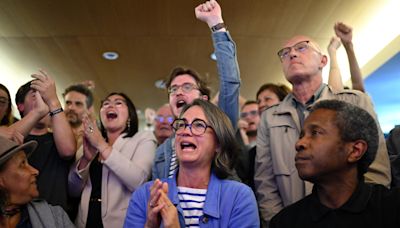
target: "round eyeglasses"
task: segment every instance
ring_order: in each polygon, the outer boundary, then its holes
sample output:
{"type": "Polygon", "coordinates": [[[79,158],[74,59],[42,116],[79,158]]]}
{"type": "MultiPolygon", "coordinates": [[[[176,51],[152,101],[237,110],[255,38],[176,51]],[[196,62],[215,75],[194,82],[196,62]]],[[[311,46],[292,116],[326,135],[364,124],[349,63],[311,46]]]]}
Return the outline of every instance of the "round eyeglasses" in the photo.
{"type": "Polygon", "coordinates": [[[189,127],[190,130],[193,135],[200,136],[204,134],[207,128],[213,128],[209,125],[207,125],[205,121],[200,119],[197,119],[193,120],[191,124],[187,123],[187,120],[185,119],[176,119],[171,125],[175,132],[178,133],[182,131],[187,127],[189,127]]]}
{"type": "Polygon", "coordinates": [[[155,121],[159,122],[160,123],[164,123],[162,122],[166,121],[171,124],[174,120],[174,117],[172,116],[166,116],[158,115],[155,117],[155,121]]]}

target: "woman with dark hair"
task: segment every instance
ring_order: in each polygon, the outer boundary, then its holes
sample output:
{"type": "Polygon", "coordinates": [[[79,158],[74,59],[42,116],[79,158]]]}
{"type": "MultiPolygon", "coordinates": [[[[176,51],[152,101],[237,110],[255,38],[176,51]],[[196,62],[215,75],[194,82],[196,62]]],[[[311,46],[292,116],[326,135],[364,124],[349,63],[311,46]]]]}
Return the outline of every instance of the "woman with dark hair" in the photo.
{"type": "Polygon", "coordinates": [[[291,90],[287,86],[282,84],[267,83],[262,85],[259,89],[256,94],[257,103],[259,107],[259,112],[260,114],[266,109],[281,102],[291,90]]]}
{"type": "Polygon", "coordinates": [[[37,141],[30,141],[20,145],[10,140],[0,136],[0,227],[62,227],[74,227],[64,210],[59,206],[52,206],[43,200],[33,200],[39,196],[39,194],[36,183],[36,179],[39,173],[36,169],[29,164],[26,157],[37,148],[37,141]]]}
{"type": "Polygon", "coordinates": [[[15,122],[16,120],[12,114],[12,106],[10,94],[8,89],[2,84],[0,84],[0,126],[9,126],[15,122]]]}
{"type": "Polygon", "coordinates": [[[135,107],[131,100],[123,93],[111,93],[101,102],[100,115],[101,125],[100,130],[96,127],[96,122],[91,120],[86,116],[83,120],[83,125],[85,130],[83,142],[84,154],[78,161],[76,165],[71,169],[69,179],[69,186],[71,195],[78,197],[82,194],[77,218],[75,223],[77,227],[122,227],[129,199],[133,191],[149,179],[151,172],[151,168],[157,143],[153,133],[148,131],[138,133],[138,119],[135,107]]]}
{"type": "Polygon", "coordinates": [[[237,153],[233,128],[228,118],[218,107],[207,101],[197,99],[191,104],[184,107],[179,118],[172,123],[176,134],[175,146],[179,163],[179,167],[173,178],[150,181],[134,192],[130,202],[125,221],[125,227],[160,227],[161,223],[165,227],[190,227],[194,226],[215,227],[260,227],[257,205],[254,195],[251,189],[242,183],[226,179],[231,175],[237,153]]]}

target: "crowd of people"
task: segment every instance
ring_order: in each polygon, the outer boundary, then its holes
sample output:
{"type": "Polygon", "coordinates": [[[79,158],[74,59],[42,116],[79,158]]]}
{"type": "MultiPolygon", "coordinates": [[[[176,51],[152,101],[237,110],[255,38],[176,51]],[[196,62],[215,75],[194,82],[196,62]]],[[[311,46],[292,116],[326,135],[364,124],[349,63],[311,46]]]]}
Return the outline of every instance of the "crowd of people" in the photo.
{"type": "Polygon", "coordinates": [[[225,26],[220,5],[212,0],[195,7],[195,16],[210,28],[216,56],[219,79],[218,99],[211,99],[211,92],[205,80],[193,68],[175,67],[166,81],[168,103],[161,106],[151,117],[155,126],[149,130],[139,130],[138,118],[134,102],[123,92],[112,92],[101,100],[97,119],[94,105],[93,83],[74,84],[65,89],[62,101],[57,96],[54,79],[43,70],[31,75],[33,79],[20,87],[15,97],[15,102],[21,117],[18,121],[12,114],[12,100],[6,85],[0,85],[0,227],[261,227],[398,227],[400,209],[400,147],[399,128],[393,129],[385,141],[370,99],[366,94],[352,41],[352,27],[340,22],[336,23],[333,28],[335,34],[327,48],[330,62],[328,85],[322,82],[322,71],[328,64],[328,58],[317,43],[310,37],[298,35],[286,40],[277,52],[286,80],[291,86],[270,82],[261,86],[252,100],[241,102],[240,89],[241,83],[235,43],[225,26]],[[344,88],[335,53],[342,44],[345,48],[350,66],[352,89],[344,88]]]}

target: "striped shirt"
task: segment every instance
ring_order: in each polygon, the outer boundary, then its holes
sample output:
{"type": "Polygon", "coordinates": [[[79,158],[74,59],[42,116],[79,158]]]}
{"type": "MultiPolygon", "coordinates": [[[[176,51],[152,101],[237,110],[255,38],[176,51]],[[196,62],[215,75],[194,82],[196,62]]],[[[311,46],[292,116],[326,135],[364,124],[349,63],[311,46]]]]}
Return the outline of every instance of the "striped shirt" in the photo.
{"type": "Polygon", "coordinates": [[[171,157],[171,161],[168,175],[168,178],[172,178],[174,175],[174,174],[178,167],[177,156],[176,158],[176,153],[175,149],[173,149],[171,157]]]}
{"type": "Polygon", "coordinates": [[[178,196],[180,203],[180,205],[182,209],[186,227],[199,227],[199,219],[203,214],[203,209],[207,191],[207,189],[197,189],[193,188],[181,187],[178,186],[178,196]]]}

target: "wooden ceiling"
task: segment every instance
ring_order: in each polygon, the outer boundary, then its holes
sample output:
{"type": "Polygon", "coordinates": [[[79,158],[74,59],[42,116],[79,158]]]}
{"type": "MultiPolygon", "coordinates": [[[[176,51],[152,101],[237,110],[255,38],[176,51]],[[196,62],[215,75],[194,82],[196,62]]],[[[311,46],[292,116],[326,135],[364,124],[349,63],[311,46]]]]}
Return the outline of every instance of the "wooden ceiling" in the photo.
{"type": "MultiPolygon", "coordinates": [[[[127,93],[139,109],[150,107],[156,108],[167,101],[166,92],[154,86],[156,80],[165,78],[173,67],[179,65],[187,66],[195,69],[201,74],[208,77],[214,92],[218,87],[216,63],[209,58],[213,50],[209,30],[206,24],[196,20],[194,14],[194,7],[203,2],[198,0],[72,0],[65,1],[47,0],[25,1],[21,0],[0,0],[0,59],[9,67],[13,67],[15,75],[1,75],[0,78],[19,77],[25,81],[29,80],[29,72],[33,73],[39,68],[46,69],[56,80],[59,94],[69,85],[85,80],[93,80],[96,85],[95,94],[98,101],[110,92],[119,91],[127,93]],[[121,57],[115,61],[107,61],[101,56],[104,51],[117,51],[121,57]]],[[[342,21],[351,25],[355,28],[362,25],[375,10],[386,3],[382,0],[220,0],[224,19],[237,45],[242,82],[241,93],[245,98],[254,99],[255,93],[260,85],[267,82],[284,82],[276,52],[283,41],[296,34],[305,34],[313,37],[325,48],[333,34],[333,24],[337,21],[342,21]]]]}

